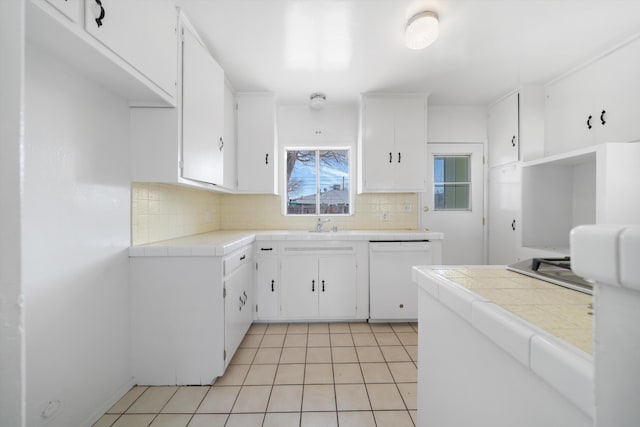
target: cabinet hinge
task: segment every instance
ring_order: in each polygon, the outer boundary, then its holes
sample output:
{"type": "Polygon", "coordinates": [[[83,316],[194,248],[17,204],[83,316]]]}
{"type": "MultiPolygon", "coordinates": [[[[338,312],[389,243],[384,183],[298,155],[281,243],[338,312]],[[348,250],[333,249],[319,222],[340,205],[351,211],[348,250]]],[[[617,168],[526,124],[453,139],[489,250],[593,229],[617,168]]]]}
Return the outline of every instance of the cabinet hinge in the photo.
{"type": "Polygon", "coordinates": [[[483,216],[482,223],[483,226],[486,225],[486,221],[484,217],[483,216]]]}
{"type": "Polygon", "coordinates": [[[239,105],[240,104],[236,103],[235,106],[236,111],[240,110],[239,109],[239,105]]]}
{"type": "Polygon", "coordinates": [[[223,288],[223,298],[226,298],[226,288],[223,288]]]}
{"type": "Polygon", "coordinates": [[[226,360],[226,357],[227,353],[225,349],[223,352],[223,360],[226,360]]]}
{"type": "Polygon", "coordinates": [[[484,166],[485,163],[485,156],[483,154],[482,160],[484,166]]]}
{"type": "Polygon", "coordinates": [[[258,262],[256,262],[255,266],[256,272],[258,269],[258,262]]]}
{"type": "Polygon", "coordinates": [[[258,304],[256,304],[256,312],[258,312],[258,304]]]}

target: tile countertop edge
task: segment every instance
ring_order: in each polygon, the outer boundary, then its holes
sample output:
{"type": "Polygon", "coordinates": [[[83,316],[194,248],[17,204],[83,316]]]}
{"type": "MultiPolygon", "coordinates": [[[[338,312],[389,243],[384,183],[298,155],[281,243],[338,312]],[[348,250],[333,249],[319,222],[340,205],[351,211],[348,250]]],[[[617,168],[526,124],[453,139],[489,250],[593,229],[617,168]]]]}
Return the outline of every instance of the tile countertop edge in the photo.
{"type": "MultiPolygon", "coordinates": [[[[454,270],[458,268],[467,268],[471,266],[414,266],[412,273],[413,279],[420,289],[437,299],[519,362],[538,376],[588,415],[594,418],[593,383],[594,379],[593,356],[559,339],[492,302],[438,274],[438,270],[454,270]]],[[[486,269],[505,268],[502,266],[473,266],[474,269],[482,268],[486,269]]]]}
{"type": "Polygon", "coordinates": [[[188,236],[137,246],[130,246],[129,251],[129,257],[162,256],[225,256],[245,245],[258,241],[293,241],[297,240],[312,241],[345,240],[369,241],[374,240],[442,240],[444,233],[414,230],[353,230],[333,232],[314,233],[303,230],[246,230],[226,230],[188,236]]]}

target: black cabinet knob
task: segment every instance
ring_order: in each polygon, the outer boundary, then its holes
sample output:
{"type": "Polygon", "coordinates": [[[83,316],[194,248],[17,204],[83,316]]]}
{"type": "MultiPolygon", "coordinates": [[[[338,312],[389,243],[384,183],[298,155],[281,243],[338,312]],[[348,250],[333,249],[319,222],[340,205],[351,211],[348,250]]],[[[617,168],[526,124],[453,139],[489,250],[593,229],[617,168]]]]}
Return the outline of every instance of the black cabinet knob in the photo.
{"type": "Polygon", "coordinates": [[[96,23],[98,27],[101,27],[102,25],[102,21],[105,17],[105,10],[102,4],[101,0],[95,0],[96,4],[100,7],[100,15],[95,20],[96,23]]]}
{"type": "Polygon", "coordinates": [[[606,110],[602,110],[601,114],[600,115],[600,120],[602,125],[604,126],[606,123],[606,121],[604,117],[606,113],[606,110]]]}

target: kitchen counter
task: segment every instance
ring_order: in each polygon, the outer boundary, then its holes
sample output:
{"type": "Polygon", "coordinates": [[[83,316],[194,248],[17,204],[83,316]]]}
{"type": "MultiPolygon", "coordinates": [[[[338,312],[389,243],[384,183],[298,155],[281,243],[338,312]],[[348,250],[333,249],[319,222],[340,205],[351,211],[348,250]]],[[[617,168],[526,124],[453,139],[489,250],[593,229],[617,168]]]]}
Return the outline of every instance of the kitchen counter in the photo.
{"type": "Polygon", "coordinates": [[[592,353],[593,345],[592,321],[594,312],[590,308],[593,296],[500,268],[490,267],[448,267],[433,268],[427,274],[437,277],[444,286],[459,286],[472,292],[478,296],[477,301],[489,301],[510,312],[534,326],[588,353],[592,353]]]}
{"type": "Polygon", "coordinates": [[[312,232],[304,230],[238,230],[236,231],[219,231],[194,235],[152,243],[150,244],[130,247],[129,252],[130,257],[151,256],[224,256],[242,247],[255,241],[279,240],[292,241],[321,241],[334,240],[367,241],[434,240],[443,240],[443,233],[415,230],[354,230],[319,232],[312,232]]]}
{"type": "MultiPolygon", "coordinates": [[[[536,399],[534,407],[548,400],[547,405],[557,405],[557,399],[545,392],[549,386],[569,401],[568,407],[559,406],[548,413],[569,414],[577,421],[565,425],[588,425],[594,411],[593,398],[592,316],[589,306],[592,300],[591,296],[506,270],[504,266],[434,266],[430,267],[413,267],[413,278],[420,288],[420,332],[425,331],[419,345],[433,349],[431,354],[427,353],[430,363],[423,375],[423,389],[426,396],[437,395],[436,385],[445,379],[438,371],[464,364],[470,378],[465,381],[493,381],[495,396],[489,395],[486,405],[493,404],[493,399],[504,399],[502,407],[522,405],[521,413],[530,417],[529,421],[513,418],[506,421],[512,414],[500,414],[500,408],[495,408],[496,419],[505,421],[505,425],[549,425],[543,414],[528,412],[526,399],[508,392],[519,384],[530,383],[529,391],[536,399]],[[454,336],[463,341],[469,354],[460,354],[459,344],[451,342],[448,336],[454,336]],[[443,366],[434,366],[433,360],[439,361],[443,366]],[[439,330],[433,332],[426,322],[439,330]]],[[[446,418],[445,409],[438,409],[434,402],[429,402],[428,411],[441,412],[446,418]]],[[[431,400],[445,399],[437,403],[444,408],[449,404],[446,395],[431,400]]],[[[464,391],[457,394],[458,404],[465,399],[464,391]]],[[[473,399],[471,386],[468,398],[473,399]]]]}

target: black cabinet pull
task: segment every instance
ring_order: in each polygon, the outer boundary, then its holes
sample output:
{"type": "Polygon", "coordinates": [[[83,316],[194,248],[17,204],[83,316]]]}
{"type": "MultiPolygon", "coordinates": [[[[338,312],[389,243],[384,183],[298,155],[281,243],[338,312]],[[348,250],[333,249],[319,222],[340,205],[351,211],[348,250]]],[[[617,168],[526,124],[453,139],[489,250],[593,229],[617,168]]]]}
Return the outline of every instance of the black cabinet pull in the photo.
{"type": "Polygon", "coordinates": [[[588,129],[591,129],[592,128],[591,121],[592,117],[590,114],[589,116],[586,123],[587,123],[588,129]]]}
{"type": "Polygon", "coordinates": [[[322,292],[325,292],[325,282],[326,281],[322,280],[322,292]]]}
{"type": "Polygon", "coordinates": [[[516,220],[514,219],[511,224],[511,227],[514,232],[516,229],[516,220]]]}
{"type": "Polygon", "coordinates": [[[265,164],[267,164],[268,166],[269,162],[268,159],[269,155],[270,154],[266,153],[265,158],[265,164]]]}
{"type": "Polygon", "coordinates": [[[240,261],[244,260],[245,258],[246,260],[246,255],[242,255],[240,258],[240,261]]]}
{"type": "Polygon", "coordinates": [[[224,146],[224,142],[221,136],[219,139],[219,149],[221,152],[224,146]]]}
{"type": "Polygon", "coordinates": [[[602,110],[600,117],[601,124],[604,125],[606,124],[606,119],[605,121],[604,115],[606,114],[606,110],[602,110]]]}
{"type": "Polygon", "coordinates": [[[316,291],[315,290],[315,280],[312,280],[312,292],[316,291]]]}
{"type": "Polygon", "coordinates": [[[274,292],[274,280],[272,280],[271,283],[271,291],[274,292]]]}
{"type": "Polygon", "coordinates": [[[392,152],[390,152],[389,155],[389,163],[392,163],[392,152]]]}
{"type": "Polygon", "coordinates": [[[511,143],[513,148],[514,147],[516,146],[515,139],[516,141],[516,137],[515,134],[512,138],[511,143]]]}
{"type": "Polygon", "coordinates": [[[274,249],[272,248],[262,248],[259,250],[264,251],[271,251],[274,249]]]}
{"type": "Polygon", "coordinates": [[[102,25],[102,21],[105,17],[105,10],[102,4],[101,0],[95,0],[96,4],[98,4],[100,7],[100,13],[99,17],[95,19],[95,21],[98,27],[101,27],[102,25]]]}
{"type": "Polygon", "coordinates": [[[247,297],[246,291],[243,291],[244,299],[243,305],[247,303],[246,302],[248,299],[248,295],[247,297]]]}
{"type": "Polygon", "coordinates": [[[398,163],[401,163],[401,152],[398,152],[398,163]]]}

